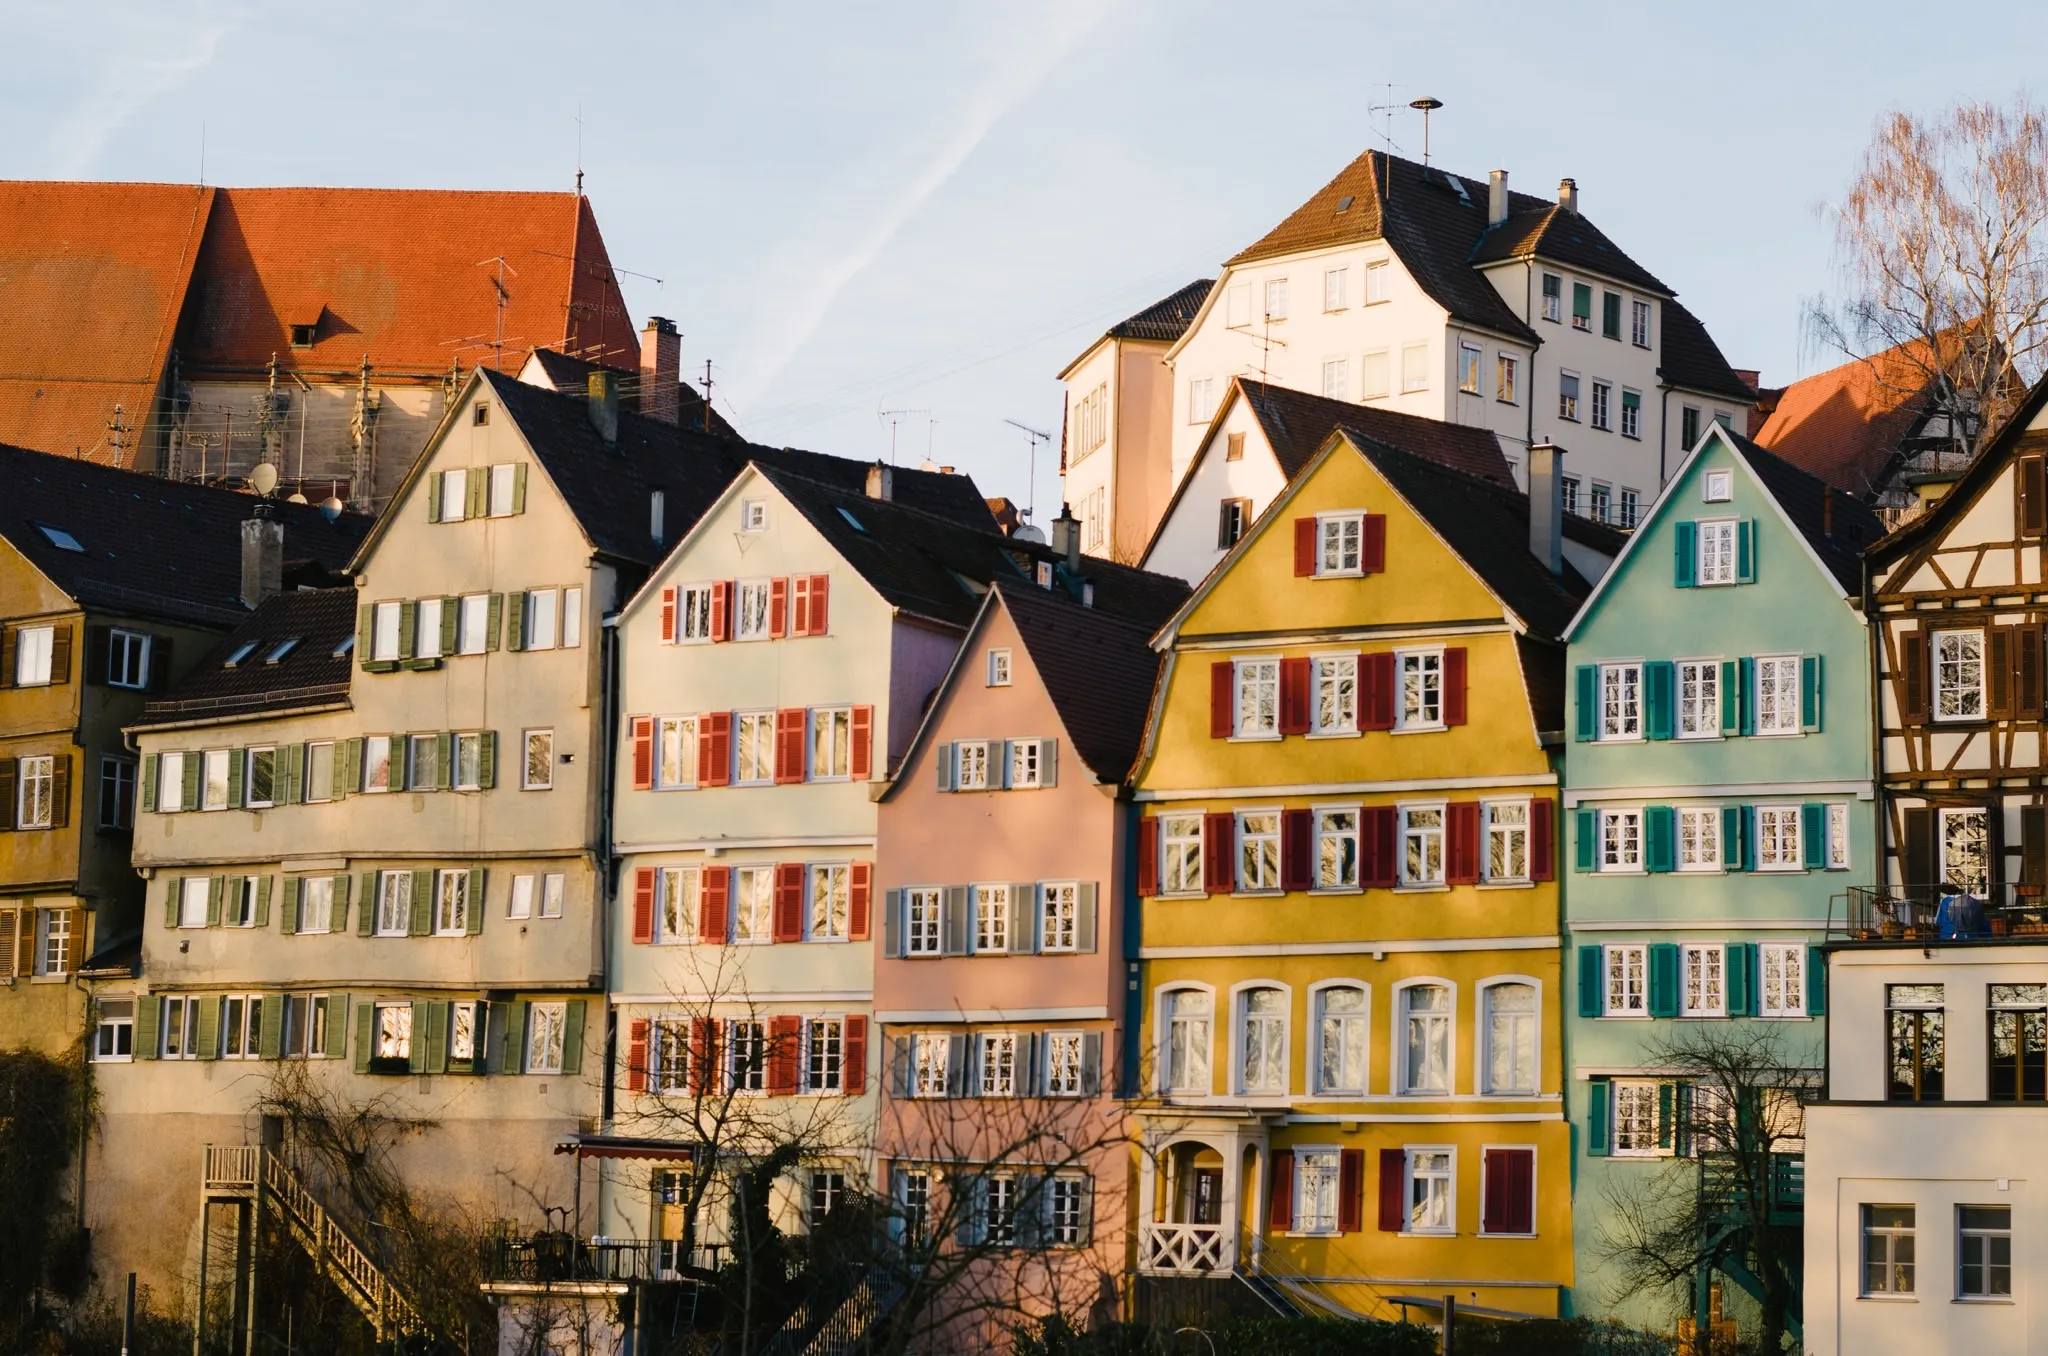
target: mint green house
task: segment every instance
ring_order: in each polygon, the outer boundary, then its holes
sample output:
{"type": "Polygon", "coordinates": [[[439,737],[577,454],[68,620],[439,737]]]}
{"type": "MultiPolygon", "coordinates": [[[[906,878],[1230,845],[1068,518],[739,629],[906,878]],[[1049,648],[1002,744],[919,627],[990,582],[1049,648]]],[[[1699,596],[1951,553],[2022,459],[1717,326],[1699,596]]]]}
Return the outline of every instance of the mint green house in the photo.
{"type": "MultiPolygon", "coordinates": [[[[1859,605],[1861,552],[1882,533],[1876,518],[1844,494],[1715,424],[1675,474],[1567,631],[1569,682],[1565,769],[1566,1101],[1575,1136],[1576,1311],[1665,1331],[1719,1282],[1731,1314],[1743,1307],[1735,1292],[1762,1288],[1740,1258],[1729,1257],[1688,1294],[1631,1292],[1607,1256],[1623,1201],[1659,1200],[1716,1166],[1692,1133],[1712,1094],[1675,1075],[1670,1043],[1706,1032],[1771,1036],[1791,1086],[1823,1069],[1824,966],[1819,958],[1832,898],[1878,869],[1867,631],[1859,605]]],[[[1775,1203],[1788,1227],[1798,1224],[1798,1159],[1786,1157],[1775,1203]]],[[[1769,1115],[1797,1117],[1795,1100],[1771,1093],[1769,1115]]]]}

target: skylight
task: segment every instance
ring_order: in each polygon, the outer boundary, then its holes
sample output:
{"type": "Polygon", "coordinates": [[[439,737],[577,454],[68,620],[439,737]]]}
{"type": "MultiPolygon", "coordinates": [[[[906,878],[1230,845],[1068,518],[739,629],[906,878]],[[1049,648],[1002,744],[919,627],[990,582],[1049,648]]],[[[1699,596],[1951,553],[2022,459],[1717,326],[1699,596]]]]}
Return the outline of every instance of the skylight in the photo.
{"type": "Polygon", "coordinates": [[[847,509],[841,506],[838,511],[845,521],[857,531],[865,533],[865,526],[847,509]]]}
{"type": "Polygon", "coordinates": [[[355,634],[348,634],[335,648],[332,652],[332,657],[337,659],[346,657],[353,651],[356,641],[355,634]]]}
{"type": "Polygon", "coordinates": [[[243,663],[259,646],[261,640],[249,640],[239,645],[223,663],[223,667],[232,669],[243,663]]]}
{"type": "Polygon", "coordinates": [[[1340,199],[1336,210],[1340,213],[1349,211],[1353,204],[1354,200],[1354,195],[1345,195],[1340,199]]]}
{"type": "Polygon", "coordinates": [[[49,525],[38,523],[37,528],[53,545],[60,549],[77,553],[84,553],[84,547],[72,534],[63,529],[49,525]]]}
{"type": "Polygon", "coordinates": [[[281,642],[266,655],[264,662],[268,665],[274,665],[280,662],[297,648],[304,638],[299,636],[291,636],[281,642]]]}

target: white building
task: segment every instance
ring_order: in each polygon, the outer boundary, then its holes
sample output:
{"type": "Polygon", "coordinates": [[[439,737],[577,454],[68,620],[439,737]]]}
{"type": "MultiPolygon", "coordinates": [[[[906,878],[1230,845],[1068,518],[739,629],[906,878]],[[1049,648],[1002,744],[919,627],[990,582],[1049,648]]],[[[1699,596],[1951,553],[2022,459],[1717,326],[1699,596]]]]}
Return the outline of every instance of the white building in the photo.
{"type": "MultiPolygon", "coordinates": [[[[1563,180],[1556,202],[1509,192],[1505,170],[1486,183],[1368,150],[1263,238],[1232,258],[1164,359],[1172,375],[1166,438],[1168,484],[1177,484],[1202,444],[1233,376],[1492,430],[1519,479],[1530,443],[1547,440],[1567,449],[1567,507],[1627,528],[1712,418],[1742,430],[1755,397],[1669,286],[1634,261],[1579,212],[1576,184],[1563,180]]],[[[1099,358],[1068,368],[1068,427],[1087,427],[1091,401],[1123,404],[1117,377],[1099,358]]],[[[1104,466],[1069,484],[1091,551],[1107,534],[1090,519],[1095,486],[1124,484],[1121,468],[1104,466]]],[[[1107,447],[1109,462],[1154,466],[1157,446],[1125,438],[1107,447]]],[[[1128,532],[1122,515],[1104,506],[1118,533],[1128,532]]]]}

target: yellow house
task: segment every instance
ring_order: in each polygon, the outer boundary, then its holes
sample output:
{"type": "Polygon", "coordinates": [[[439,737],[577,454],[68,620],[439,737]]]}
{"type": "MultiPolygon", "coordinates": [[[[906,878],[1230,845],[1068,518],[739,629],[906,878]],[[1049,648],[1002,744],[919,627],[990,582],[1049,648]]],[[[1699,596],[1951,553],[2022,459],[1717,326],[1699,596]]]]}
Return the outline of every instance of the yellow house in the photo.
{"type": "Polygon", "coordinates": [[[1235,1269],[1297,1307],[1378,1315],[1438,1308],[1448,1293],[1465,1309],[1551,1316],[1573,1275],[1569,1140],[1561,1095],[1555,752],[1561,744],[1564,658],[1558,635],[1619,542],[1607,529],[1562,514],[1556,450],[1532,449],[1530,497],[1339,429],[1154,640],[1168,654],[1135,784],[1143,818],[1139,856],[1144,1024],[1136,1210],[1141,1274],[1226,1276],[1235,1269]]]}

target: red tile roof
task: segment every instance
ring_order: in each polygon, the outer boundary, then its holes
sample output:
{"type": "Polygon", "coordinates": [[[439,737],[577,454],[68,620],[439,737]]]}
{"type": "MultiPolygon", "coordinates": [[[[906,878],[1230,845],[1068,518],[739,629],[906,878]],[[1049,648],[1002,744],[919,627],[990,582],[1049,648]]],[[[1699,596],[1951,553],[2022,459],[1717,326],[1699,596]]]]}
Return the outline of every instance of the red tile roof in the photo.
{"type": "Polygon", "coordinates": [[[1857,359],[1786,386],[1755,440],[1777,456],[1846,492],[1864,498],[1882,487],[1891,459],[1922,418],[1930,385],[1924,360],[1913,355],[1926,347],[1922,340],[1863,359],[1857,359]]]}

